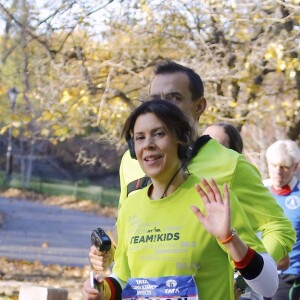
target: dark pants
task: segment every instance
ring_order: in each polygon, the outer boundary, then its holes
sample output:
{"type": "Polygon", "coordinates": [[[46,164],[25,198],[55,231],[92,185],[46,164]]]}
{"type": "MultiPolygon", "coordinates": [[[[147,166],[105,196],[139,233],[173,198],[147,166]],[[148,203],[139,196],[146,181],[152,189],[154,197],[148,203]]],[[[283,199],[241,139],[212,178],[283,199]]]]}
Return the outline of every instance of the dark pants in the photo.
{"type": "Polygon", "coordinates": [[[271,298],[264,298],[264,300],[300,300],[300,277],[298,277],[294,275],[279,275],[279,286],[277,291],[275,295],[271,298]]]}

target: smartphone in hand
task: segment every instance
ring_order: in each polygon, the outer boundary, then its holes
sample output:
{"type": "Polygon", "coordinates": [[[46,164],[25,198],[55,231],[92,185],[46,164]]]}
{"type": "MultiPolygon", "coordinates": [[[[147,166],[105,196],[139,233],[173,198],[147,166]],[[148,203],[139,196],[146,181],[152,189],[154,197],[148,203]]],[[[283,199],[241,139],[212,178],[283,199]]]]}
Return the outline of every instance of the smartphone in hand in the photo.
{"type": "Polygon", "coordinates": [[[103,283],[99,282],[95,279],[94,273],[92,270],[90,273],[90,283],[91,287],[98,290],[99,291],[103,291],[103,283]]]}

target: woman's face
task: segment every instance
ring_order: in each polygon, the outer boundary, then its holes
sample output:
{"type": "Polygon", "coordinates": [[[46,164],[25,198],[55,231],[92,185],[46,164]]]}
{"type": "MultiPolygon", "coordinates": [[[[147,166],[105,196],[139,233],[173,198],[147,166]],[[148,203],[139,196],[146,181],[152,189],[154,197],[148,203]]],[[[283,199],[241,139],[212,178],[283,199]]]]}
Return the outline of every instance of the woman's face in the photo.
{"type": "Polygon", "coordinates": [[[170,179],[178,169],[181,163],[178,157],[178,141],[174,133],[170,132],[162,121],[153,113],[146,113],[138,117],[134,126],[134,132],[133,136],[134,142],[134,146],[138,162],[145,173],[147,175],[151,178],[163,182],[168,182],[170,179]]]}

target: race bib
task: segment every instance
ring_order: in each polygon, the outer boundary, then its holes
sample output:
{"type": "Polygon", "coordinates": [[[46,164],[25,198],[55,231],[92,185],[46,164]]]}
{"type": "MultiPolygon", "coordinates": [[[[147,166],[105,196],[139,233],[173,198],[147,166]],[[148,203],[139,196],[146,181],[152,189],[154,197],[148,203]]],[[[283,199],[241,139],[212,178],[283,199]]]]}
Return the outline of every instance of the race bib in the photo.
{"type": "Polygon", "coordinates": [[[122,299],[128,299],[133,300],[137,299],[142,300],[161,300],[159,299],[168,300],[168,299],[175,300],[199,300],[197,288],[193,276],[167,276],[169,277],[149,278],[133,278],[129,279],[122,293],[122,299]]]}

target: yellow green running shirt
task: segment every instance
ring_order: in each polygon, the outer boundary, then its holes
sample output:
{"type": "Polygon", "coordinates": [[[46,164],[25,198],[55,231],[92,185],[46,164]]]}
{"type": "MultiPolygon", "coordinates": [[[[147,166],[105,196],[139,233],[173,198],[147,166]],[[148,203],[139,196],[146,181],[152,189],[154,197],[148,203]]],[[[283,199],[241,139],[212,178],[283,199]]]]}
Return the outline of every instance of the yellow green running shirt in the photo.
{"type": "MultiPolygon", "coordinates": [[[[167,276],[188,275],[193,275],[198,288],[199,300],[227,300],[234,299],[233,292],[233,268],[230,264],[230,260],[224,247],[217,242],[215,238],[204,229],[190,208],[191,205],[197,205],[204,212],[204,206],[194,186],[200,180],[195,176],[190,174],[188,178],[171,196],[158,200],[151,200],[147,195],[149,187],[140,190],[129,196],[120,209],[117,224],[119,241],[116,250],[113,271],[121,280],[127,282],[129,278],[135,278],[142,277],[151,278],[167,276]]],[[[262,244],[251,229],[249,222],[240,206],[236,197],[232,192],[231,197],[232,225],[244,242],[258,252],[267,252],[262,244]]]]}
{"type": "MultiPolygon", "coordinates": [[[[225,182],[230,189],[237,197],[251,224],[252,229],[256,232],[262,232],[262,240],[268,253],[277,261],[287,255],[292,249],[296,239],[296,234],[291,223],[285,215],[267,188],[263,185],[260,174],[256,167],[246,160],[244,156],[219,144],[216,140],[211,139],[205,145],[201,147],[197,154],[188,165],[188,170],[199,178],[203,177],[207,179],[214,178],[221,187],[225,182]]],[[[120,169],[120,181],[121,191],[119,205],[120,208],[127,200],[127,186],[132,182],[144,176],[144,173],[140,167],[138,161],[130,157],[129,151],[127,151],[122,158],[120,169]]]]}

